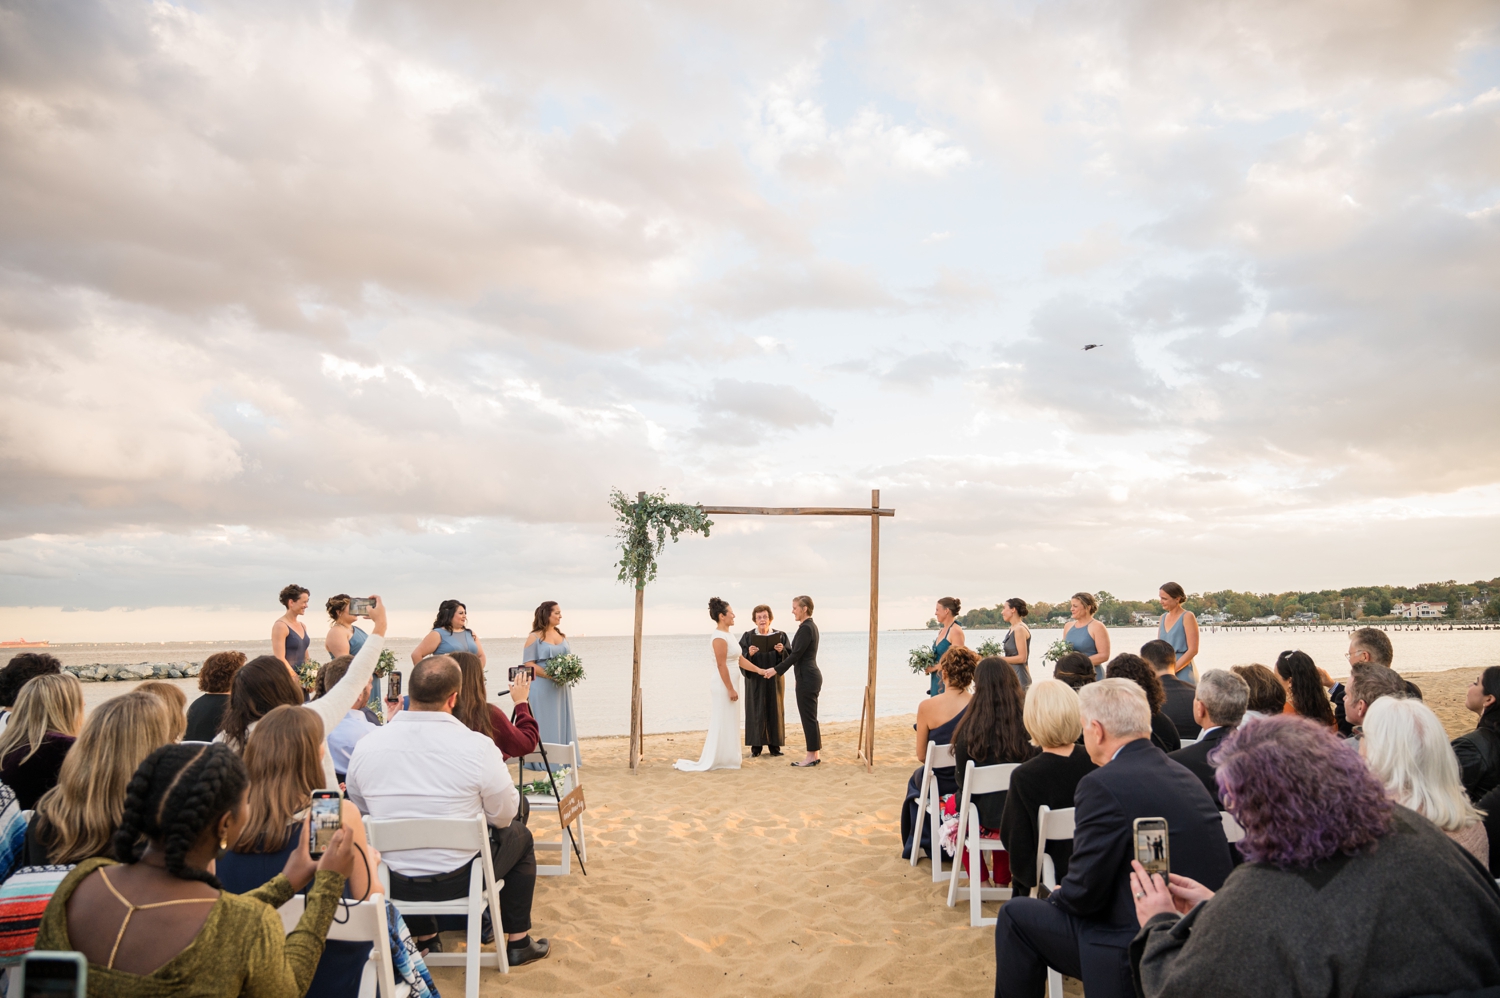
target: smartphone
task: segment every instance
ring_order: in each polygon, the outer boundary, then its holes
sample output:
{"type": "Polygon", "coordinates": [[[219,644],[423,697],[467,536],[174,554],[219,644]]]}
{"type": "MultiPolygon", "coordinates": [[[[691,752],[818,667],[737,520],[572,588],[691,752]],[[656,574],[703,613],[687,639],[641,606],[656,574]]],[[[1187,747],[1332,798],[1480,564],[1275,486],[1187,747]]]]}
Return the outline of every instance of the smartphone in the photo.
{"type": "Polygon", "coordinates": [[[394,671],[388,675],[387,686],[386,699],[394,701],[400,699],[402,692],[402,673],[399,671],[394,671]]]}
{"type": "Polygon", "coordinates": [[[24,955],[20,970],[20,994],[25,998],[84,998],[86,992],[87,960],[81,952],[33,951],[24,955]]]}
{"type": "Polygon", "coordinates": [[[349,606],[349,612],[356,616],[363,616],[368,617],[376,604],[375,598],[351,598],[349,606]]]}
{"type": "Polygon", "coordinates": [[[328,849],[333,836],[341,827],[341,810],[342,798],[336,790],[314,790],[311,796],[311,833],[310,852],[313,859],[320,858],[328,849]]]}
{"type": "Polygon", "coordinates": [[[525,673],[528,679],[534,681],[535,677],[535,667],[531,665],[510,666],[508,673],[508,680],[513,683],[521,673],[525,673]]]}
{"type": "Polygon", "coordinates": [[[1166,882],[1170,869],[1170,844],[1168,826],[1164,817],[1136,818],[1133,823],[1136,858],[1147,871],[1158,875],[1166,882]]]}

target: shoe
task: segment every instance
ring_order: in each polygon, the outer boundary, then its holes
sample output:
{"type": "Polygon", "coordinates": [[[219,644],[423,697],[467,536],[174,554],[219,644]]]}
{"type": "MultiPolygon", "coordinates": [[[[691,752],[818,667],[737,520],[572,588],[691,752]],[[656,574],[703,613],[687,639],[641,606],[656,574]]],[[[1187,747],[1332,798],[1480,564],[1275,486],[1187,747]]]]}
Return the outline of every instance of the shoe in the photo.
{"type": "Polygon", "coordinates": [[[413,942],[420,952],[427,953],[442,953],[443,949],[441,939],[441,933],[434,935],[427,939],[413,942]]]}
{"type": "Polygon", "coordinates": [[[790,765],[797,768],[811,768],[819,765],[821,761],[819,758],[810,762],[792,762],[790,765]]]}
{"type": "Polygon", "coordinates": [[[750,752],[752,758],[758,758],[761,754],[761,749],[758,747],[753,747],[750,752]]]}
{"type": "Polygon", "coordinates": [[[774,748],[769,750],[769,755],[773,757],[779,757],[784,756],[782,752],[774,748]]]}
{"type": "Polygon", "coordinates": [[[513,948],[507,944],[507,958],[510,966],[515,967],[546,958],[550,951],[550,945],[548,939],[533,939],[525,946],[513,948]]]}

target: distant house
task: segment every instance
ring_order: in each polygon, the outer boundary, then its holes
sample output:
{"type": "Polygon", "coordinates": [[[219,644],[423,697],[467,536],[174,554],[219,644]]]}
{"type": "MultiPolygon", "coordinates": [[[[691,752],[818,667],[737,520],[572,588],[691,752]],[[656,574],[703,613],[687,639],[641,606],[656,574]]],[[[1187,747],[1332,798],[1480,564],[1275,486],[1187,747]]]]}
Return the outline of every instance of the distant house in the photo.
{"type": "Polygon", "coordinates": [[[1264,624],[1279,623],[1282,619],[1280,615],[1272,614],[1267,616],[1251,618],[1246,622],[1253,624],[1264,624]]]}
{"type": "Polygon", "coordinates": [[[1448,604],[1444,602],[1411,602],[1392,605],[1391,615],[1408,619],[1422,619],[1439,618],[1445,615],[1448,604]]]}
{"type": "Polygon", "coordinates": [[[1198,619],[1200,623],[1214,624],[1227,623],[1230,619],[1230,615],[1222,612],[1216,613],[1206,613],[1199,615],[1198,619]]]}
{"type": "Polygon", "coordinates": [[[1315,621],[1319,618],[1317,613],[1304,611],[1296,614],[1291,618],[1295,622],[1306,622],[1315,621]]]}
{"type": "Polygon", "coordinates": [[[1133,612],[1131,613],[1132,623],[1138,626],[1157,626],[1160,621],[1159,615],[1155,615],[1147,612],[1133,612]]]}

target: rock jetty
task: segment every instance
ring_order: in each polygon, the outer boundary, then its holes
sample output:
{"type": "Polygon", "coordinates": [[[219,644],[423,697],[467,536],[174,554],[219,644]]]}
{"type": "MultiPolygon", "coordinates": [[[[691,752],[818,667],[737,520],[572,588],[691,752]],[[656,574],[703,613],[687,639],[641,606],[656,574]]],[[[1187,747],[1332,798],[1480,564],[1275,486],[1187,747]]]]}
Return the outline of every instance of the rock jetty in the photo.
{"type": "Polygon", "coordinates": [[[201,662],[182,662],[160,663],[143,662],[134,664],[101,664],[64,666],[63,670],[73,675],[83,682],[138,681],[152,679],[179,679],[196,677],[201,669],[201,662]]]}

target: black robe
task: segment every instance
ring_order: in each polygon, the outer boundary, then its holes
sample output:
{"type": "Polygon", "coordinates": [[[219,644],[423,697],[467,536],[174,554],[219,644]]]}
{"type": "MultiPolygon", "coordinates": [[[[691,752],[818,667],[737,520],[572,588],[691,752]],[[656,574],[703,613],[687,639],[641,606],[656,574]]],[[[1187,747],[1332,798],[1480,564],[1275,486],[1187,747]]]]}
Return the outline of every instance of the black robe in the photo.
{"type": "MultiPolygon", "coordinates": [[[[744,682],[745,718],[744,729],[746,745],[779,747],[785,744],[784,717],[784,675],[767,678],[754,673],[742,672],[744,682]]],[[[754,656],[750,656],[751,638],[758,632],[753,628],[743,633],[739,643],[740,654],[758,668],[776,668],[790,649],[791,641],[785,633],[774,629],[771,633],[776,639],[768,649],[757,651],[754,656]],[[783,646],[783,652],[777,653],[773,646],[778,643],[783,646]]]]}

